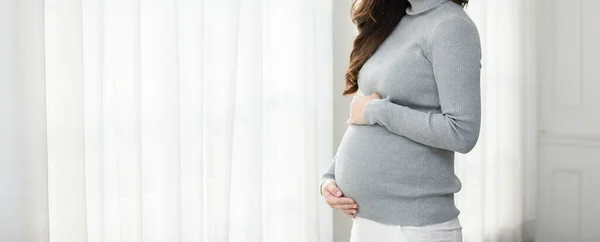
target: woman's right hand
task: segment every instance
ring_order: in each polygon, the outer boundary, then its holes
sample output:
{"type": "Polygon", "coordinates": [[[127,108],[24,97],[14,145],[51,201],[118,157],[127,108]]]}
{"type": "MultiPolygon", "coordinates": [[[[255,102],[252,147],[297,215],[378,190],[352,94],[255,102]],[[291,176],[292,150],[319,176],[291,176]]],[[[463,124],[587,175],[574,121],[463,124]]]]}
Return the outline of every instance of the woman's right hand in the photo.
{"type": "Polygon", "coordinates": [[[328,205],[333,208],[353,218],[354,218],[358,210],[358,206],[352,198],[344,197],[341,190],[337,186],[334,180],[326,180],[322,185],[322,193],[328,205]]]}

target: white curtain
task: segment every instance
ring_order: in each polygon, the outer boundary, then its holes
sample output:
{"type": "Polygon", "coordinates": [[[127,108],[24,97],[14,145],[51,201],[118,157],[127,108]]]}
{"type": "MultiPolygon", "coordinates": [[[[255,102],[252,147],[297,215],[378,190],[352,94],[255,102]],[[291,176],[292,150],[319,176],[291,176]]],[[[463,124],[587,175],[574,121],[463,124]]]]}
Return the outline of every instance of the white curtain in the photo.
{"type": "Polygon", "coordinates": [[[456,171],[463,185],[462,191],[456,195],[457,205],[461,211],[460,219],[463,226],[464,242],[490,242],[503,241],[510,242],[533,241],[533,228],[535,221],[535,182],[535,149],[530,149],[535,131],[529,128],[535,113],[525,101],[532,87],[534,71],[531,52],[534,48],[532,39],[534,32],[531,16],[535,9],[532,1],[513,0],[501,1],[491,1],[471,0],[466,10],[478,27],[482,41],[483,60],[482,79],[482,131],[477,145],[473,151],[466,155],[457,154],[456,171]]]}
{"type": "Polygon", "coordinates": [[[331,216],[318,194],[318,178],[332,156],[332,54],[331,1],[310,0],[2,0],[0,7],[0,78],[0,130],[1,192],[0,241],[45,241],[64,242],[137,241],[152,242],[200,241],[209,242],[232,241],[264,242],[297,241],[331,241],[331,216]]]}

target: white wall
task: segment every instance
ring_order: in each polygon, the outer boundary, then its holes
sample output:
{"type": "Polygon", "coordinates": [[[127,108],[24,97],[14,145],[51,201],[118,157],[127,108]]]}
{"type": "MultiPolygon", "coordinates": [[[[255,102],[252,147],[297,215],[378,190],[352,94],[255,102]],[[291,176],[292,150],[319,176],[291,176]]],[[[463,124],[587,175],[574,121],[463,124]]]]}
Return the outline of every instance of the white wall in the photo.
{"type": "MultiPolygon", "coordinates": [[[[356,34],[356,29],[351,21],[350,12],[352,0],[335,0],[333,3],[333,68],[334,85],[333,87],[334,105],[334,152],[336,151],[342,137],[347,127],[346,121],[348,118],[348,113],[351,97],[343,97],[341,94],[345,85],[345,81],[344,76],[348,67],[349,57],[352,47],[352,42],[356,34]]],[[[333,220],[334,224],[333,228],[334,238],[334,242],[345,242],[349,241],[350,232],[352,221],[349,217],[337,212],[334,212],[333,220]]]]}

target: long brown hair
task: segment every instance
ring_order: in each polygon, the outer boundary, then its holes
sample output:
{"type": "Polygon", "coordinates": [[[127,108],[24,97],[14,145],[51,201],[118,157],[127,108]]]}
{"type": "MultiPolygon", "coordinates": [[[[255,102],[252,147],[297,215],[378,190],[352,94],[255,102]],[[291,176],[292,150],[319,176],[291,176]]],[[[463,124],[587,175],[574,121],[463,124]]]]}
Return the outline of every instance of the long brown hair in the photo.
{"type": "MultiPolygon", "coordinates": [[[[346,86],[343,95],[355,94],[358,90],[358,73],[368,59],[391,33],[406,13],[406,9],[411,5],[407,0],[354,0],[352,6],[351,14],[352,20],[358,29],[358,34],[353,43],[353,49],[350,55],[350,60],[349,67],[345,76],[346,82],[346,86]]],[[[468,0],[451,0],[464,7],[468,2],[468,0]]]]}

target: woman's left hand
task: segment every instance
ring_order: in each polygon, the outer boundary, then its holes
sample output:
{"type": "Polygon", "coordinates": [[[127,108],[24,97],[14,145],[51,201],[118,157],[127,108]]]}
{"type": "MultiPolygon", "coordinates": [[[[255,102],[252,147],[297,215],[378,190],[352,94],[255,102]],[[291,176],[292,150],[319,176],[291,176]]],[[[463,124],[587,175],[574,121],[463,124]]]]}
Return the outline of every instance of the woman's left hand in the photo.
{"type": "Polygon", "coordinates": [[[347,121],[347,124],[366,124],[365,120],[364,119],[364,113],[366,106],[368,102],[374,99],[381,99],[380,95],[376,93],[373,94],[368,96],[354,96],[350,107],[350,117],[347,121]]]}

